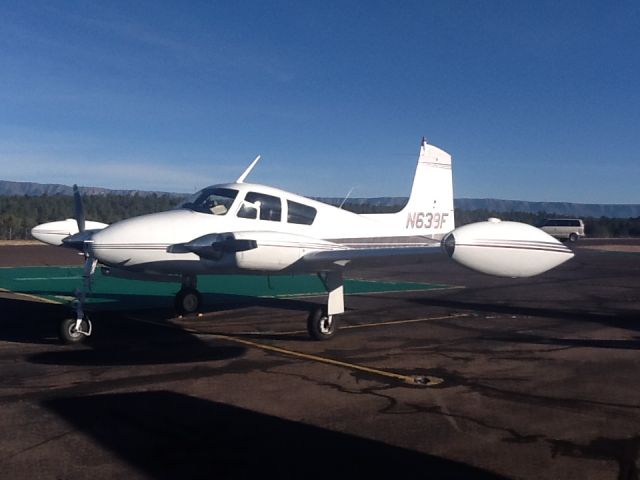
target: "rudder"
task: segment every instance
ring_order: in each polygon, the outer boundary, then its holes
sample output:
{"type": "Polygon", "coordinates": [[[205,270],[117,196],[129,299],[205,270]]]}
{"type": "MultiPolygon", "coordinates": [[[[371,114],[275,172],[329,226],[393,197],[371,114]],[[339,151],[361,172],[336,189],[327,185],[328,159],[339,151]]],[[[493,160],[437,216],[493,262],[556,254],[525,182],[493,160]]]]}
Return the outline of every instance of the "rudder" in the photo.
{"type": "Polygon", "coordinates": [[[397,214],[404,218],[406,232],[418,235],[436,235],[441,236],[455,228],[453,197],[452,166],[451,155],[439,148],[431,145],[423,138],[410,196],[407,205],[397,214]]]}

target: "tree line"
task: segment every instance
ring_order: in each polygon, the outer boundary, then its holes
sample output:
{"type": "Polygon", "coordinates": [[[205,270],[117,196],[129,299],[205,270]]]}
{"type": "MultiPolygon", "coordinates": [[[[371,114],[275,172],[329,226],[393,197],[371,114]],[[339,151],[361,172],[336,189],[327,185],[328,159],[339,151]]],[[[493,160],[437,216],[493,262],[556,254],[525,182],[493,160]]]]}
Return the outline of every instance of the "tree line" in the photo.
{"type": "MultiPolygon", "coordinates": [[[[40,196],[0,196],[0,240],[29,239],[31,228],[41,223],[74,217],[73,197],[64,195],[44,195],[40,196]]],[[[87,219],[110,224],[129,217],[167,210],[176,207],[183,199],[177,196],[156,194],[142,195],[118,195],[110,194],[83,197],[87,219]]],[[[600,218],[584,218],[586,235],[594,237],[640,237],[640,217],[624,219],[602,217],[600,218]]],[[[553,218],[557,216],[550,212],[527,213],[523,212],[504,212],[500,213],[487,210],[464,210],[456,209],[455,214],[457,226],[484,220],[491,217],[526,223],[536,226],[541,226],[546,218],[553,218]]],[[[389,207],[350,203],[346,202],[343,208],[358,213],[389,213],[398,211],[398,207],[389,207]]]]}
{"type": "MultiPolygon", "coordinates": [[[[44,195],[40,196],[0,196],[0,239],[6,240],[31,238],[30,233],[31,228],[42,223],[70,218],[74,218],[74,204],[73,197],[62,195],[44,195]]],[[[144,195],[100,195],[84,196],[83,201],[86,219],[110,224],[129,217],[162,211],[176,207],[183,199],[175,196],[154,194],[144,195]]]]}

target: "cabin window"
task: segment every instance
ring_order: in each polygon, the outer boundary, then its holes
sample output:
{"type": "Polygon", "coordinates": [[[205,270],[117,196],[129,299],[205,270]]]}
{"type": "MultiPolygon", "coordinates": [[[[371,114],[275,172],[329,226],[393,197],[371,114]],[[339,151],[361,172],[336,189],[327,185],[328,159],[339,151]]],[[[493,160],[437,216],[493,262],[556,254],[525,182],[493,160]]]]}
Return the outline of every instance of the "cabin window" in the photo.
{"type": "Polygon", "coordinates": [[[228,211],[236,198],[238,191],[233,189],[208,187],[198,192],[189,198],[177,208],[187,209],[198,212],[216,215],[225,215],[228,211]]]}
{"type": "Polygon", "coordinates": [[[253,192],[249,192],[242,203],[237,215],[240,218],[256,219],[274,221],[281,221],[281,202],[280,198],[274,196],[253,192]]]}
{"type": "Polygon", "coordinates": [[[311,225],[313,222],[317,213],[316,209],[312,207],[299,203],[288,200],[287,203],[288,209],[287,222],[296,224],[311,225]]]}

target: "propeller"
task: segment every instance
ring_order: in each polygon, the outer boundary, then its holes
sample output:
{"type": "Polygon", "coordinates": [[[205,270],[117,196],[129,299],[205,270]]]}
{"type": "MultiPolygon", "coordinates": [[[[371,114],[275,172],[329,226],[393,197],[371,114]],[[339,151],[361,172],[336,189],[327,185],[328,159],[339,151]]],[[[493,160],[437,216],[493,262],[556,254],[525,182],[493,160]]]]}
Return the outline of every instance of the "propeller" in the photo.
{"type": "Polygon", "coordinates": [[[78,187],[75,183],[73,186],[74,206],[74,214],[78,229],[78,233],[69,236],[63,239],[62,242],[65,246],[74,248],[84,253],[86,259],[89,257],[85,247],[85,241],[89,240],[92,234],[92,231],[86,231],[85,212],[81,195],[78,187]]]}
{"type": "Polygon", "coordinates": [[[83,202],[77,184],[73,184],[74,205],[75,219],[77,223],[78,229],[80,233],[85,231],[85,214],[83,202]]]}
{"type": "Polygon", "coordinates": [[[87,336],[91,335],[91,322],[86,316],[84,312],[84,305],[87,294],[91,291],[92,285],[92,275],[94,274],[98,261],[97,259],[93,257],[87,245],[91,238],[94,232],[92,230],[86,231],[85,212],[83,202],[77,184],[74,184],[73,187],[75,219],[78,227],[78,233],[67,238],[63,239],[63,243],[68,245],[81,251],[85,259],[82,278],[83,278],[82,287],[77,289],[75,293],[77,301],[76,310],[77,318],[75,326],[75,330],[87,336]],[[88,326],[88,331],[82,330],[82,325],[85,320],[88,326]]]}

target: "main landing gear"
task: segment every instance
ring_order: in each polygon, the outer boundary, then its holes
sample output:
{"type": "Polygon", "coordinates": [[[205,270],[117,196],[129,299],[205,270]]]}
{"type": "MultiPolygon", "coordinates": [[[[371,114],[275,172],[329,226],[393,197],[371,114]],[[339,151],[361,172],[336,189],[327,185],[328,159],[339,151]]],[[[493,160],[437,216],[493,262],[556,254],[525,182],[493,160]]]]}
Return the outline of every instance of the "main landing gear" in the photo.
{"type": "Polygon", "coordinates": [[[318,307],[311,311],[307,319],[307,329],[311,338],[315,340],[327,340],[333,337],[337,331],[338,327],[339,319],[338,315],[328,315],[326,307],[318,307]]]}
{"type": "MultiPolygon", "coordinates": [[[[339,326],[339,315],[344,313],[344,293],[342,272],[338,271],[317,273],[328,294],[327,306],[319,306],[311,310],[307,319],[307,329],[311,338],[315,340],[327,340],[335,336],[339,326]]],[[[197,277],[184,275],[182,279],[182,286],[175,297],[175,307],[177,312],[182,315],[196,313],[202,307],[202,297],[197,288],[197,277]]]]}
{"type": "Polygon", "coordinates": [[[311,338],[319,341],[328,340],[336,334],[339,326],[339,315],[344,313],[344,293],[342,272],[338,271],[317,273],[328,293],[327,305],[325,306],[314,308],[310,313],[307,320],[307,330],[311,338]]]}
{"type": "Polygon", "coordinates": [[[197,276],[188,276],[186,275],[182,277],[182,286],[180,291],[175,295],[175,308],[179,315],[196,313],[202,305],[202,297],[197,288],[197,276]]]}

